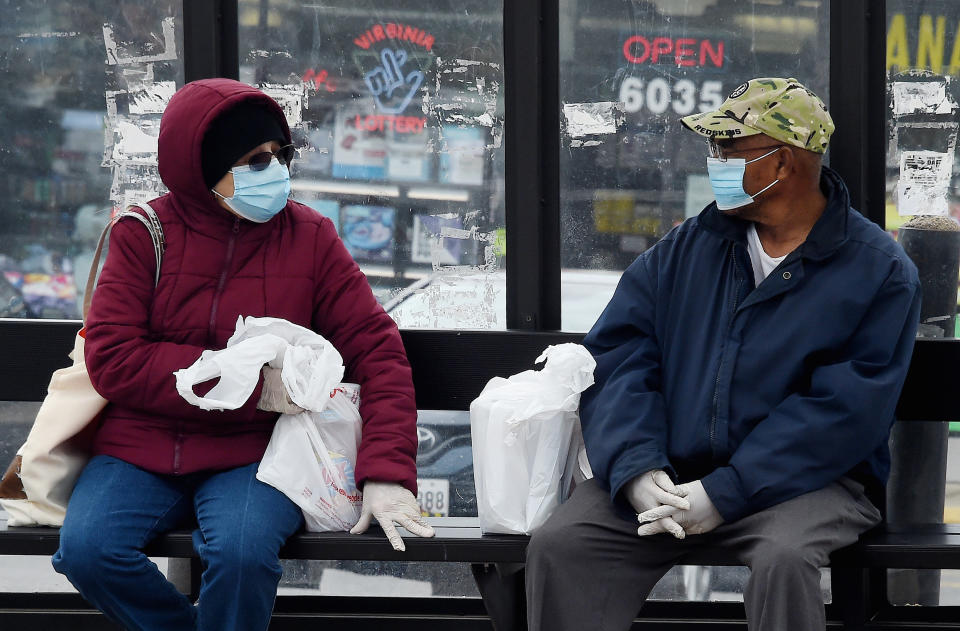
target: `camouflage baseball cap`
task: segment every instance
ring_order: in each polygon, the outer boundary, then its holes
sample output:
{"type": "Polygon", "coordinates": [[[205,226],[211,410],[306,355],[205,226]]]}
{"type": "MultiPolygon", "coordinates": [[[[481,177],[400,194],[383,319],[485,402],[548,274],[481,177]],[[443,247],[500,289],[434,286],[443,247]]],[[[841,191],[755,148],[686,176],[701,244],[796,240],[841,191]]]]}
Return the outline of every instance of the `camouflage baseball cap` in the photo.
{"type": "Polygon", "coordinates": [[[835,127],[831,117],[821,99],[793,78],[756,78],[740,85],[731,93],[718,110],[686,116],[680,120],[686,127],[707,138],[724,139],[743,137],[761,133],[788,144],[819,153],[825,152],[835,127]]]}

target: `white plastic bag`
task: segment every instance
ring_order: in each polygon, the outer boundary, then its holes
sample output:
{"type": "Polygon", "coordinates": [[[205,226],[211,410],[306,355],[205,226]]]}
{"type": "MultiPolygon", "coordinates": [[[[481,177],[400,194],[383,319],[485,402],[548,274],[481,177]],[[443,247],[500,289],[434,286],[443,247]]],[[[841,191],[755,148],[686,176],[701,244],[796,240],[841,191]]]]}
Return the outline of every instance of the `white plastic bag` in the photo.
{"type": "Polygon", "coordinates": [[[292,401],[307,411],[296,415],[280,415],[258,469],[257,478],[281,491],[303,511],[308,531],[344,531],[353,527],[361,515],[362,497],[356,486],[354,470],[361,433],[358,384],[338,383],[345,374],[341,356],[327,340],[310,330],[281,319],[241,317],[224,350],[204,352],[192,366],[175,372],[177,389],[185,400],[203,409],[238,409],[248,400],[256,387],[264,363],[281,369],[281,379],[292,401]],[[192,391],[196,385],[212,379],[220,380],[203,398],[192,391]]]}
{"type": "Polygon", "coordinates": [[[359,412],[359,386],[355,384],[340,384],[329,395],[329,403],[322,412],[309,411],[293,415],[282,415],[278,421],[257,472],[257,479],[278,489],[299,506],[304,514],[307,530],[314,532],[350,530],[361,516],[362,496],[356,485],[354,471],[361,432],[361,418],[359,412]]]}
{"type": "Polygon", "coordinates": [[[593,373],[596,363],[585,347],[575,344],[549,346],[535,362],[547,361],[542,370],[522,372],[507,379],[493,377],[470,407],[474,470],[481,531],[492,533],[529,534],[543,523],[565,497],[576,466],[579,440],[573,440],[579,428],[577,411],[581,392],[593,384],[593,373]]]}
{"type": "Polygon", "coordinates": [[[218,351],[205,350],[193,365],[175,372],[177,390],[186,401],[206,410],[237,409],[247,402],[256,387],[264,363],[281,370],[281,378],[292,401],[303,409],[322,410],[329,400],[329,392],[343,379],[344,369],[341,356],[331,343],[315,332],[282,319],[257,317],[238,318],[235,333],[229,338],[226,348],[218,351]],[[218,378],[219,382],[202,398],[192,390],[198,384],[218,378]]]}

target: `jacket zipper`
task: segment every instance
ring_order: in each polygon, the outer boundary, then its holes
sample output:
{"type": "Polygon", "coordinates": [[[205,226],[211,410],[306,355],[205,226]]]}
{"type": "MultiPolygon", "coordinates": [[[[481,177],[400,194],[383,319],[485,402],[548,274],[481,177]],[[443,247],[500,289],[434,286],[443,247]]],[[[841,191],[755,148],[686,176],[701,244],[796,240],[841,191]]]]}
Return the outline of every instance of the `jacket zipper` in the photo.
{"type": "Polygon", "coordinates": [[[181,451],[183,439],[183,435],[180,422],[178,423],[176,436],[174,453],[173,472],[175,474],[180,474],[181,455],[181,451]]]}
{"type": "MultiPolygon", "coordinates": [[[[216,318],[219,300],[227,279],[234,252],[237,236],[239,232],[239,218],[235,218],[228,244],[223,268],[220,275],[216,291],[213,298],[208,328],[208,339],[211,343],[214,339],[216,318]]],[[[173,469],[174,474],[180,474],[182,444],[184,438],[181,425],[178,423],[175,443],[173,469]]]]}
{"type": "Polygon", "coordinates": [[[730,249],[732,267],[736,282],[731,302],[730,316],[723,343],[723,350],[721,353],[721,362],[718,368],[715,384],[715,388],[713,400],[713,414],[710,427],[709,436],[711,449],[715,460],[718,456],[716,441],[716,428],[718,420],[719,410],[719,391],[721,383],[721,377],[725,361],[726,349],[730,332],[731,331],[735,315],[741,282],[738,272],[735,251],[737,244],[733,243],[730,249]]]}
{"type": "Polygon", "coordinates": [[[215,327],[219,301],[227,279],[234,252],[236,239],[239,232],[239,218],[236,217],[228,243],[224,265],[220,275],[216,291],[212,302],[208,332],[208,340],[212,343],[215,337],[215,327]]]}

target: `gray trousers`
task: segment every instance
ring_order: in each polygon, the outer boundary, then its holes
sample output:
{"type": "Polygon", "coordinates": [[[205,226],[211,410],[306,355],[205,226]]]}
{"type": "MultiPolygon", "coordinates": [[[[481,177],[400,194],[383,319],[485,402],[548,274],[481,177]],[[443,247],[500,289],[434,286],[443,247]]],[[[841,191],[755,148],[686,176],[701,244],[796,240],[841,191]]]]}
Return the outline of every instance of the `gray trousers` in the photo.
{"type": "Polygon", "coordinates": [[[861,484],[844,478],[835,483],[720,527],[709,533],[678,540],[667,534],[638,537],[637,524],[616,515],[607,492],[592,480],[581,483],[570,497],[532,537],[527,551],[526,582],[529,631],[597,630],[604,631],[627,631],[653,587],[672,566],[683,563],[685,556],[703,547],[730,550],[752,571],[743,596],[750,631],[823,631],[826,624],[818,569],[827,564],[830,552],[857,541],[859,534],[880,522],[880,513],[865,496],[861,484]]]}

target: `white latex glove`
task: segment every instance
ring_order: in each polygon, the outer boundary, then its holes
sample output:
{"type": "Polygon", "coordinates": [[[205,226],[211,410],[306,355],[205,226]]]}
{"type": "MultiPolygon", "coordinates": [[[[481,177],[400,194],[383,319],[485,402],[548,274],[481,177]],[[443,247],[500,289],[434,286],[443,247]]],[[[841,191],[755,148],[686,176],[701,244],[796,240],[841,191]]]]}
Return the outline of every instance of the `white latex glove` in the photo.
{"type": "MultiPolygon", "coordinates": [[[[637,512],[641,514],[653,509],[668,506],[678,511],[690,509],[690,503],[684,498],[686,490],[674,484],[667,473],[658,469],[649,471],[629,481],[623,488],[623,492],[626,498],[637,512]]],[[[662,518],[658,532],[671,532],[676,537],[682,539],[684,535],[683,528],[668,515],[662,518]]]]}
{"type": "Polygon", "coordinates": [[[688,510],[680,510],[674,506],[664,505],[645,511],[638,516],[638,521],[642,524],[637,531],[641,536],[670,531],[662,522],[666,519],[671,519],[681,526],[685,534],[703,534],[712,530],[722,524],[724,520],[705,491],[700,479],[677,487],[684,491],[690,506],[688,510]]]}
{"type": "Polygon", "coordinates": [[[372,518],[376,518],[394,550],[405,551],[405,545],[394,524],[395,522],[413,534],[422,537],[434,537],[434,531],[422,518],[417,500],[411,492],[398,483],[368,481],[363,486],[362,512],[359,521],[350,531],[351,534],[361,534],[368,529],[372,518]]]}
{"type": "Polygon", "coordinates": [[[257,409],[284,414],[297,414],[305,410],[293,403],[289,396],[281,378],[281,369],[264,366],[262,372],[264,377],[260,400],[257,405],[257,409]]]}

